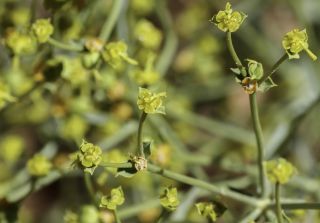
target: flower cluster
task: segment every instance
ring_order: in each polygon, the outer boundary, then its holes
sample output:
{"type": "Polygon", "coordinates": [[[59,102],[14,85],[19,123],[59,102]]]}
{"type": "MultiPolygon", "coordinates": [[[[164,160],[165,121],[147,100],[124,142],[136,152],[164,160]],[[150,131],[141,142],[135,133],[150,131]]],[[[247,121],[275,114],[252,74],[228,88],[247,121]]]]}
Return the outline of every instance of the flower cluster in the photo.
{"type": "Polygon", "coordinates": [[[215,222],[217,219],[217,215],[214,209],[214,205],[212,203],[208,202],[202,202],[195,204],[196,207],[198,212],[200,215],[205,217],[211,219],[211,221],[215,222]]]}
{"type": "Polygon", "coordinates": [[[102,152],[101,148],[97,146],[87,142],[84,139],[82,143],[80,146],[80,150],[77,154],[75,162],[83,169],[84,169],[84,172],[89,172],[87,173],[93,174],[93,173],[95,169],[100,163],[102,159],[102,152]]]}
{"type": "Polygon", "coordinates": [[[34,176],[39,177],[47,175],[50,171],[52,167],[52,165],[48,158],[41,154],[37,154],[32,157],[32,158],[28,160],[27,165],[27,169],[30,174],[30,175],[34,176]]]}
{"type": "Polygon", "coordinates": [[[33,53],[36,49],[36,42],[33,36],[31,35],[16,31],[17,30],[10,30],[6,38],[6,44],[12,51],[15,55],[29,54],[33,53]]]}
{"type": "Polygon", "coordinates": [[[270,182],[274,183],[278,183],[283,184],[287,183],[294,174],[296,171],[295,167],[289,162],[286,160],[282,158],[280,158],[276,160],[271,160],[266,162],[265,164],[266,166],[267,176],[270,182]]]}
{"type": "Polygon", "coordinates": [[[247,15],[242,12],[237,11],[233,11],[232,7],[231,9],[231,4],[228,2],[225,7],[225,10],[221,11],[219,11],[216,15],[212,17],[211,22],[215,24],[218,28],[224,32],[234,32],[239,29],[240,26],[243,22],[247,15]]]}
{"type": "Polygon", "coordinates": [[[163,105],[163,98],[167,97],[165,92],[158,93],[156,94],[145,88],[139,88],[139,93],[137,103],[139,109],[144,111],[144,112],[149,114],[158,113],[165,114],[165,109],[163,105]]]}
{"type": "Polygon", "coordinates": [[[102,197],[100,203],[100,207],[106,208],[111,210],[115,210],[117,207],[118,206],[123,204],[125,200],[123,191],[120,185],[119,187],[115,188],[112,189],[110,195],[102,197]]]}
{"type": "Polygon", "coordinates": [[[178,195],[177,188],[171,187],[172,186],[165,188],[163,192],[160,196],[160,202],[163,207],[170,211],[174,211],[178,206],[180,202],[178,198],[178,195]]]}
{"type": "Polygon", "coordinates": [[[299,58],[299,53],[303,50],[305,50],[312,60],[316,60],[317,56],[315,55],[309,50],[308,37],[306,30],[306,29],[299,31],[299,29],[293,29],[293,30],[287,33],[284,37],[282,41],[282,45],[283,47],[286,51],[288,55],[289,59],[295,59],[299,58]]]}
{"type": "Polygon", "coordinates": [[[54,29],[51,23],[50,24],[50,19],[39,19],[34,23],[33,23],[31,28],[39,43],[44,43],[48,41],[49,37],[53,34],[54,30],[54,29]]]}
{"type": "Polygon", "coordinates": [[[110,64],[113,68],[119,68],[124,61],[130,63],[128,64],[137,65],[137,61],[136,61],[128,56],[127,51],[127,46],[124,42],[120,41],[116,41],[118,42],[111,42],[105,45],[104,49],[102,51],[102,56],[105,61],[106,62],[110,64]]]}

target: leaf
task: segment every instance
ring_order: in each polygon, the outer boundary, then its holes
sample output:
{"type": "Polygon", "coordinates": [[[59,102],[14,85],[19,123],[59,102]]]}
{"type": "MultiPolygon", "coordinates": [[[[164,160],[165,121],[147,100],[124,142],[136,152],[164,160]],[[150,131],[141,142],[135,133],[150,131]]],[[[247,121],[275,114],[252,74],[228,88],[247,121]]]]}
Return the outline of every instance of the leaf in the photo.
{"type": "Polygon", "coordinates": [[[231,71],[237,75],[240,75],[241,73],[240,69],[238,68],[230,68],[231,71]]]}
{"type": "Polygon", "coordinates": [[[151,154],[151,147],[152,141],[147,141],[143,142],[143,150],[146,157],[147,159],[151,154]]]}
{"type": "Polygon", "coordinates": [[[137,171],[135,167],[133,165],[132,167],[124,168],[118,168],[115,177],[121,176],[123,177],[130,178],[134,176],[137,171]]]}
{"type": "Polygon", "coordinates": [[[258,91],[263,92],[265,92],[274,87],[278,86],[278,85],[274,83],[272,79],[269,77],[268,79],[261,83],[258,87],[258,91]]]}

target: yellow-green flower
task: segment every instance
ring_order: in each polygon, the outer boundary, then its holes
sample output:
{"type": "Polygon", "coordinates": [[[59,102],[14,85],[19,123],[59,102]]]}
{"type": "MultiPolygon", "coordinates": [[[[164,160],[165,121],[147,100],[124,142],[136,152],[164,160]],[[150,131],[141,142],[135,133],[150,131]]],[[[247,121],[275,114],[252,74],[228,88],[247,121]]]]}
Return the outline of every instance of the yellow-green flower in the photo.
{"type": "Polygon", "coordinates": [[[112,189],[110,195],[102,197],[100,203],[100,207],[106,208],[111,210],[115,210],[117,207],[118,206],[123,204],[125,200],[123,191],[120,185],[119,187],[112,189]]]}
{"type": "Polygon", "coordinates": [[[174,211],[178,206],[180,202],[178,198],[178,195],[177,188],[171,187],[172,186],[165,188],[163,192],[160,196],[160,202],[163,207],[170,211],[174,211]]]}
{"type": "Polygon", "coordinates": [[[210,219],[214,222],[217,220],[217,215],[214,209],[214,205],[212,203],[208,202],[202,202],[195,204],[196,207],[198,212],[200,215],[210,219]]]}
{"type": "Polygon", "coordinates": [[[52,167],[52,165],[48,158],[41,154],[35,154],[27,163],[27,169],[30,174],[30,175],[39,177],[47,175],[50,171],[52,167]]]}
{"type": "Polygon", "coordinates": [[[283,47],[286,51],[289,57],[289,59],[298,59],[299,57],[299,53],[304,49],[312,60],[316,60],[317,58],[318,57],[309,50],[308,40],[308,36],[306,32],[306,29],[299,31],[299,29],[293,29],[293,30],[287,33],[284,37],[282,41],[282,45],[283,47]]]}
{"type": "Polygon", "coordinates": [[[102,56],[104,60],[114,68],[118,68],[124,61],[130,63],[128,64],[137,65],[137,61],[136,61],[128,56],[127,51],[127,46],[124,42],[120,41],[116,42],[111,42],[105,45],[104,49],[102,51],[102,56]]]}
{"type": "Polygon", "coordinates": [[[53,34],[54,30],[54,29],[50,21],[50,19],[39,19],[34,23],[32,25],[32,30],[36,37],[39,43],[43,43],[48,41],[49,37],[53,34]]]}
{"type": "Polygon", "coordinates": [[[146,113],[151,114],[158,113],[165,114],[165,109],[163,105],[163,98],[167,97],[165,92],[157,93],[157,94],[152,92],[148,89],[144,88],[139,88],[139,93],[137,103],[139,109],[144,111],[146,113]]]}
{"type": "Polygon", "coordinates": [[[294,174],[296,171],[295,167],[289,162],[286,159],[280,158],[276,160],[272,160],[265,162],[265,163],[267,174],[267,176],[270,182],[274,183],[278,183],[283,184],[287,183],[294,174]]]}
{"type": "Polygon", "coordinates": [[[141,20],[136,24],[134,32],[135,37],[144,47],[152,49],[156,49],[160,46],[162,39],[162,34],[159,29],[158,29],[150,22],[146,20],[141,20]]]}
{"type": "Polygon", "coordinates": [[[19,32],[15,30],[11,30],[13,31],[10,31],[6,38],[6,44],[12,51],[15,55],[29,54],[34,52],[36,48],[36,42],[34,38],[30,35],[19,32]]]}
{"type": "Polygon", "coordinates": [[[95,169],[100,163],[102,159],[102,152],[101,148],[91,143],[89,143],[84,140],[80,146],[80,150],[77,155],[77,160],[82,168],[84,169],[84,172],[89,172],[87,173],[93,174],[93,173],[95,169]]]}
{"type": "Polygon", "coordinates": [[[225,7],[225,10],[221,11],[219,11],[217,15],[213,16],[213,17],[211,20],[218,28],[224,32],[234,32],[239,29],[240,26],[244,20],[247,16],[247,15],[242,12],[238,11],[233,11],[232,7],[231,9],[231,4],[228,2],[225,7]]]}
{"type": "Polygon", "coordinates": [[[138,84],[142,86],[145,85],[149,85],[153,84],[158,81],[160,77],[159,73],[155,70],[153,64],[156,56],[152,55],[148,57],[145,68],[143,70],[141,69],[137,69],[132,72],[132,76],[133,78],[137,83],[138,84]]]}

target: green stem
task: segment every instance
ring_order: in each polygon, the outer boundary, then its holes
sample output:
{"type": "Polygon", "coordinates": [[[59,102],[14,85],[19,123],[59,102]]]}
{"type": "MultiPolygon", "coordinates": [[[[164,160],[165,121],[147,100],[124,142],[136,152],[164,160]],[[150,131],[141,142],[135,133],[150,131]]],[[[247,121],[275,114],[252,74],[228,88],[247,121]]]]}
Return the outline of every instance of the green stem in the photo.
{"type": "Polygon", "coordinates": [[[99,38],[106,41],[108,40],[115,25],[120,15],[122,7],[125,1],[126,0],[114,0],[113,3],[110,14],[104,24],[101,30],[101,32],[99,36],[99,38]]]}
{"type": "Polygon", "coordinates": [[[92,201],[94,205],[97,205],[97,200],[96,202],[95,194],[91,178],[91,175],[88,173],[84,173],[84,179],[86,188],[92,201]]]}
{"type": "MultiPolygon", "coordinates": [[[[215,194],[223,197],[228,198],[254,206],[259,207],[263,207],[269,204],[270,201],[267,199],[259,199],[244,195],[240,193],[235,192],[225,187],[218,187],[211,184],[207,182],[194,178],[184,175],[171,171],[162,168],[155,165],[149,163],[147,170],[152,173],[160,175],[166,178],[170,179],[186,184],[204,189],[215,194]]],[[[132,167],[132,163],[105,163],[101,166],[105,167],[124,168],[128,168],[132,167]]]]}
{"type": "Polygon", "coordinates": [[[249,95],[251,113],[253,125],[255,133],[258,151],[257,157],[259,176],[259,184],[260,186],[259,191],[260,195],[264,196],[266,191],[265,188],[266,183],[265,174],[265,168],[263,164],[264,151],[263,144],[263,139],[262,130],[260,122],[258,108],[256,96],[256,93],[254,93],[249,95]]]}
{"type": "Polygon", "coordinates": [[[139,123],[138,129],[137,142],[137,149],[139,150],[140,154],[140,155],[144,157],[145,156],[144,153],[142,143],[142,134],[143,124],[147,116],[147,115],[148,114],[143,111],[140,118],[139,123]]]}
{"type": "Polygon", "coordinates": [[[263,83],[265,81],[270,77],[271,77],[271,75],[275,73],[283,62],[287,59],[288,59],[288,56],[286,52],[272,67],[270,73],[268,74],[263,77],[262,78],[259,82],[259,84],[263,83]]]}
{"type": "Polygon", "coordinates": [[[233,59],[236,64],[236,65],[240,70],[241,73],[243,77],[247,76],[247,73],[245,69],[242,64],[242,63],[237,54],[235,50],[233,45],[231,32],[227,32],[226,39],[227,41],[227,45],[229,52],[233,59]]]}
{"type": "Polygon", "coordinates": [[[118,214],[117,209],[114,210],[114,214],[116,222],[117,223],[121,223],[121,220],[118,214]]]}
{"type": "Polygon", "coordinates": [[[282,212],[280,200],[280,184],[278,183],[276,183],[275,188],[275,197],[276,207],[276,211],[278,223],[283,223],[282,214],[282,212]]]}
{"type": "MultiPolygon", "coordinates": [[[[282,209],[290,210],[294,210],[298,209],[303,210],[301,209],[308,210],[320,210],[320,203],[311,203],[305,202],[297,203],[281,202],[281,205],[282,209]]],[[[275,205],[276,204],[272,204],[271,207],[274,207],[275,205]]]]}
{"type": "Polygon", "coordinates": [[[165,221],[168,217],[170,213],[170,212],[165,209],[163,209],[157,221],[157,223],[161,223],[165,222],[165,221]]]}
{"type": "Polygon", "coordinates": [[[79,52],[83,50],[83,46],[76,45],[72,44],[69,44],[63,43],[50,37],[48,40],[48,43],[55,47],[59,48],[64,50],[73,51],[79,52]]]}

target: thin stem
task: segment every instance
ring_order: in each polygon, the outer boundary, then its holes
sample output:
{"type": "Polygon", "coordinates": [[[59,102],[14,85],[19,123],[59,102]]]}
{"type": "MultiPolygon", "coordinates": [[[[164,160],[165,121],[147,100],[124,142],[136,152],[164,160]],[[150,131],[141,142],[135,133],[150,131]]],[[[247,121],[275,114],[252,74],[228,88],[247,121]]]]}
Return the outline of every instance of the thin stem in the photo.
{"type": "Polygon", "coordinates": [[[91,175],[89,173],[85,173],[84,176],[85,185],[87,190],[94,205],[97,205],[97,200],[96,202],[95,194],[91,178],[91,175]]]}
{"type": "Polygon", "coordinates": [[[287,59],[288,59],[288,56],[286,52],[272,67],[270,73],[268,74],[263,77],[262,78],[259,82],[259,84],[263,83],[265,81],[270,77],[271,77],[271,75],[275,73],[283,62],[287,59]]]}
{"type": "Polygon", "coordinates": [[[118,214],[117,209],[114,209],[114,214],[116,222],[117,223],[121,223],[121,220],[118,214]]]}
{"type": "Polygon", "coordinates": [[[165,222],[165,221],[168,217],[170,213],[170,212],[163,208],[163,209],[157,221],[157,223],[161,223],[165,222]]]}
{"type": "Polygon", "coordinates": [[[276,207],[276,211],[278,223],[283,223],[282,212],[280,200],[280,184],[278,183],[276,183],[275,188],[275,197],[276,207]]]}
{"type": "Polygon", "coordinates": [[[242,63],[237,54],[235,50],[233,45],[231,32],[227,32],[226,38],[227,42],[227,45],[229,52],[233,59],[236,64],[237,67],[239,68],[242,75],[242,76],[246,76],[246,74],[247,74],[245,69],[242,64],[242,63]]]}
{"type": "Polygon", "coordinates": [[[257,157],[259,176],[259,181],[260,189],[259,191],[260,195],[264,196],[266,191],[265,188],[266,183],[264,166],[263,163],[264,152],[263,143],[263,139],[262,130],[260,122],[258,108],[256,96],[256,93],[254,93],[249,95],[251,113],[253,125],[255,133],[258,151],[257,157]]]}
{"type": "MultiPolygon", "coordinates": [[[[228,198],[254,206],[259,207],[264,207],[270,203],[269,199],[259,199],[244,195],[240,193],[235,192],[225,187],[218,187],[211,184],[202,180],[201,180],[184,175],[171,171],[162,168],[155,165],[149,163],[147,170],[152,173],[160,175],[166,178],[175,180],[176,181],[201,188],[220,196],[228,198]]],[[[132,163],[104,163],[103,166],[105,167],[124,168],[128,168],[132,167],[132,163]]]]}
{"type": "Polygon", "coordinates": [[[63,43],[50,37],[48,40],[48,43],[55,47],[65,50],[71,51],[75,51],[79,52],[83,50],[83,47],[78,45],[70,44],[63,43]]]}
{"type": "Polygon", "coordinates": [[[140,155],[144,157],[145,156],[144,153],[142,143],[142,134],[143,124],[147,116],[147,115],[148,114],[143,111],[140,117],[138,129],[137,142],[137,149],[139,150],[140,154],[140,155]]]}
{"type": "MultiPolygon", "coordinates": [[[[307,210],[305,209],[312,210],[320,210],[320,203],[316,203],[300,202],[293,203],[285,202],[281,202],[281,205],[282,209],[291,210],[296,210],[298,209],[303,210],[301,209],[307,210]]],[[[271,204],[270,207],[272,207],[276,206],[275,204],[271,204]]]]}
{"type": "Polygon", "coordinates": [[[118,18],[119,18],[122,7],[125,1],[126,0],[114,0],[113,3],[110,14],[104,24],[101,30],[101,32],[99,36],[100,39],[107,41],[109,38],[118,18]]]}
{"type": "Polygon", "coordinates": [[[241,220],[240,219],[239,223],[247,223],[255,221],[262,213],[263,212],[265,207],[261,208],[260,206],[259,208],[257,208],[252,211],[246,216],[241,220]]]}

